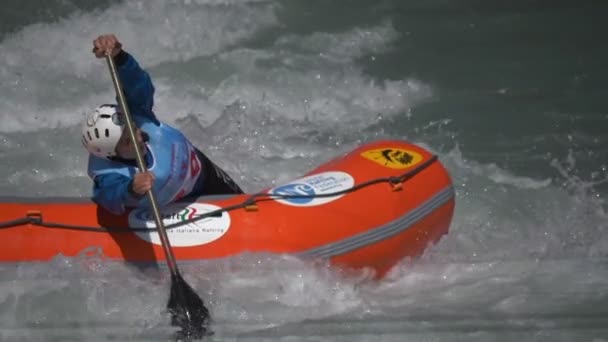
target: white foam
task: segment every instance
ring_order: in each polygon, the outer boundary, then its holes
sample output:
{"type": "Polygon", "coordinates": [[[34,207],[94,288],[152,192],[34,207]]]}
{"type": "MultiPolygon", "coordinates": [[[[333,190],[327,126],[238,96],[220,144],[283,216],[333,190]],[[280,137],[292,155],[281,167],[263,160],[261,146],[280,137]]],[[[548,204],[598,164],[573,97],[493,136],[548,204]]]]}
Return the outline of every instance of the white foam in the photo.
{"type": "Polygon", "coordinates": [[[545,188],[551,185],[552,182],[550,178],[538,180],[527,177],[517,176],[506,170],[502,169],[493,163],[487,164],[481,164],[473,160],[466,160],[463,156],[458,146],[456,146],[449,154],[458,167],[470,171],[473,175],[487,178],[498,184],[512,185],[513,186],[520,189],[538,189],[545,188]]]}
{"type": "Polygon", "coordinates": [[[167,61],[183,61],[194,57],[211,55],[241,40],[252,36],[258,30],[276,23],[272,3],[256,1],[243,2],[211,1],[186,1],[180,6],[160,0],[143,2],[133,1],[113,6],[101,12],[75,14],[56,23],[31,25],[5,39],[0,45],[0,74],[3,80],[0,89],[7,100],[0,103],[0,119],[4,121],[0,131],[29,131],[43,128],[69,125],[78,120],[79,109],[86,103],[96,102],[100,92],[106,97],[112,94],[107,68],[102,61],[94,59],[91,52],[92,41],[98,34],[115,32],[128,51],[132,51],[145,66],[150,67],[167,61]]]}
{"type": "Polygon", "coordinates": [[[457,195],[456,201],[457,205],[448,239],[443,240],[425,256],[433,260],[452,261],[472,260],[477,261],[500,260],[514,260],[522,258],[573,258],[606,257],[608,241],[605,233],[608,229],[606,215],[601,198],[596,197],[591,189],[581,185],[574,185],[570,187],[560,187],[559,182],[541,181],[510,174],[492,164],[486,164],[464,159],[457,146],[449,154],[443,155],[441,159],[451,172],[457,195]]]}
{"type": "MultiPolygon", "coordinates": [[[[316,32],[307,36],[289,35],[279,38],[276,44],[279,49],[298,50],[311,54],[318,54],[320,58],[329,60],[336,63],[340,63],[364,56],[368,54],[378,53],[386,51],[388,44],[398,38],[399,34],[394,28],[392,22],[387,20],[379,25],[371,27],[357,27],[345,32],[332,33],[320,32],[316,32]]],[[[297,61],[296,59],[292,60],[287,59],[286,62],[290,64],[297,61]]]]}

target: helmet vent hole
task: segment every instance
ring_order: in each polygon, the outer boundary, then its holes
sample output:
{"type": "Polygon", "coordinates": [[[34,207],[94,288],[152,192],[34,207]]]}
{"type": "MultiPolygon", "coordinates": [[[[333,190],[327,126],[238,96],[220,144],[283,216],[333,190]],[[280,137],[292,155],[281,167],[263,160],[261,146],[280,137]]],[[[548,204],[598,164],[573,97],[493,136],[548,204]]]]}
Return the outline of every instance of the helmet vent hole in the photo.
{"type": "Polygon", "coordinates": [[[98,128],[95,128],[94,130],[95,136],[98,140],[100,137],[98,128]]]}
{"type": "Polygon", "coordinates": [[[109,131],[109,129],[105,129],[105,137],[109,137],[110,136],[109,131]]]}
{"type": "Polygon", "coordinates": [[[111,118],[112,116],[108,114],[101,114],[100,117],[103,118],[111,118]]]}
{"type": "Polygon", "coordinates": [[[89,141],[92,141],[92,137],[89,131],[86,132],[88,137],[89,141]]]}

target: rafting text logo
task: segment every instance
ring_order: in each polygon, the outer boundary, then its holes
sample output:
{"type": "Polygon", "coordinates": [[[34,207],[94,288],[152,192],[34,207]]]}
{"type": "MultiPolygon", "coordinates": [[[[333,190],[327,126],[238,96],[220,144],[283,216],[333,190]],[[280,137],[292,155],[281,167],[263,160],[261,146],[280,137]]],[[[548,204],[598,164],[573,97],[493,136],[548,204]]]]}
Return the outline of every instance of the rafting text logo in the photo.
{"type": "MultiPolygon", "coordinates": [[[[198,209],[190,207],[187,207],[182,210],[178,212],[174,212],[166,214],[164,213],[160,215],[163,220],[185,221],[192,220],[196,216],[201,216],[196,214],[198,209]]],[[[143,221],[153,221],[154,219],[153,214],[146,210],[139,210],[134,214],[137,219],[143,221]]]]}
{"type": "Polygon", "coordinates": [[[346,190],[352,188],[354,184],[354,180],[352,176],[347,173],[339,171],[333,171],[331,172],[326,172],[302,178],[281,186],[269,190],[269,194],[278,195],[274,199],[283,204],[297,206],[314,206],[324,204],[335,200],[345,195],[341,194],[335,196],[323,197],[322,196],[346,190]]]}
{"type": "MultiPolygon", "coordinates": [[[[185,204],[176,203],[164,208],[161,213],[161,217],[165,226],[169,226],[175,224],[179,224],[177,227],[167,228],[167,234],[172,246],[180,247],[195,246],[202,245],[217,240],[227,232],[230,226],[230,217],[228,213],[224,212],[215,216],[194,220],[204,214],[214,211],[221,210],[221,208],[217,206],[205,203],[192,203],[185,207],[185,204]]],[[[154,230],[156,226],[154,218],[150,212],[146,209],[134,209],[129,215],[129,226],[135,228],[148,228],[152,231],[135,231],[136,235],[146,241],[159,245],[162,245],[158,232],[154,230]]]]}
{"type": "Polygon", "coordinates": [[[377,163],[383,166],[393,169],[405,169],[417,164],[423,159],[422,155],[420,153],[409,150],[397,148],[378,148],[380,149],[367,150],[361,153],[361,156],[377,163]]]}

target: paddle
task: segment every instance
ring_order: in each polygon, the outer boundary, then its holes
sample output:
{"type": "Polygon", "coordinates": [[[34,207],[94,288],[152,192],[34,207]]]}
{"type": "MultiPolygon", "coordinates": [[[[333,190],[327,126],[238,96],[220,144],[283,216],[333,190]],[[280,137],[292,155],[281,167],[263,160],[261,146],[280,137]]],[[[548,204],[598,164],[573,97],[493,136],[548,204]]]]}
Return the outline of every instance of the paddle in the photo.
{"type": "MultiPolygon", "coordinates": [[[[209,319],[209,312],[202,300],[185,281],[179,272],[177,264],[164,226],[159,211],[153,192],[151,190],[146,193],[151,204],[155,221],[169,269],[171,273],[171,285],[170,296],[167,307],[172,316],[171,319],[172,325],[181,327],[180,337],[191,338],[201,338],[208,334],[207,328],[209,319]]],[[[106,60],[109,67],[119,103],[125,116],[127,127],[132,141],[136,142],[135,131],[135,125],[133,121],[126,102],[119,77],[113,59],[110,55],[106,55],[106,60]]],[[[147,169],[142,157],[138,144],[134,144],[136,149],[136,157],[137,165],[141,172],[145,172],[147,169]]]]}

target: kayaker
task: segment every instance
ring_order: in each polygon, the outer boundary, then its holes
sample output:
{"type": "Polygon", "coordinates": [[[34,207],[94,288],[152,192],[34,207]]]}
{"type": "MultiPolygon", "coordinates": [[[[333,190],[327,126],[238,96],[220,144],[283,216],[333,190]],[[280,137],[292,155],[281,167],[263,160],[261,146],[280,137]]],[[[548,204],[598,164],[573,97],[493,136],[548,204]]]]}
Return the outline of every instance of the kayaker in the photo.
{"type": "Polygon", "coordinates": [[[81,139],[84,146],[89,152],[88,174],[94,180],[92,200],[115,215],[123,214],[126,208],[148,206],[147,191],[152,189],[160,207],[181,199],[216,194],[239,194],[243,192],[227,173],[217,166],[188,140],[179,130],[159,121],[153,111],[154,87],[148,73],[141,68],[133,56],[122,49],[122,45],[114,34],[98,36],[93,42],[93,52],[96,58],[105,58],[107,51],[113,57],[121,80],[128,107],[136,126],[136,144],[140,147],[148,172],[138,172],[135,157],[135,145],[131,139],[121,109],[115,104],[104,104],[87,114],[83,126],[81,139]]]}

